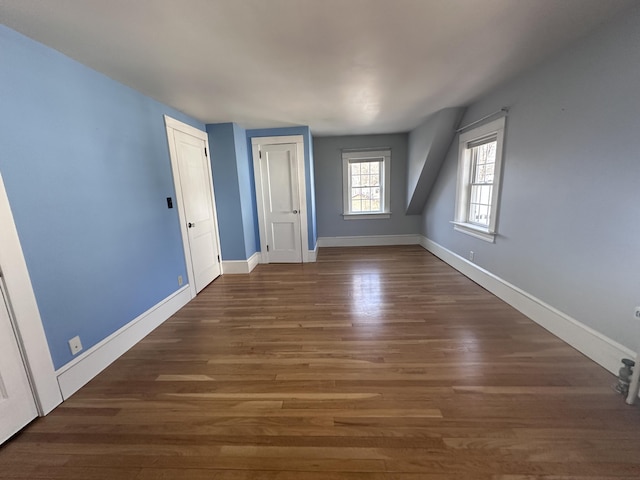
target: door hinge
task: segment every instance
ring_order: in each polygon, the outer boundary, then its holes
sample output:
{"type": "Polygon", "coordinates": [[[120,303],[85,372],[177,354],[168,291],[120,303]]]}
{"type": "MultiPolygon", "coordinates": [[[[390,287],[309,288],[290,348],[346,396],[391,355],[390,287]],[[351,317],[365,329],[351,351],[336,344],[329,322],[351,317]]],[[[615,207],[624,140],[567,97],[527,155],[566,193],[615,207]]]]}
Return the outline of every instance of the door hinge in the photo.
{"type": "Polygon", "coordinates": [[[207,156],[207,149],[205,146],[204,149],[205,156],[207,156]]]}
{"type": "Polygon", "coordinates": [[[267,252],[269,252],[269,245],[266,246],[267,252]]]}
{"type": "Polygon", "coordinates": [[[217,255],[217,258],[219,264],[220,262],[220,255],[217,255]]]}
{"type": "Polygon", "coordinates": [[[261,150],[259,150],[259,158],[261,159],[262,158],[261,154],[261,150]]]}

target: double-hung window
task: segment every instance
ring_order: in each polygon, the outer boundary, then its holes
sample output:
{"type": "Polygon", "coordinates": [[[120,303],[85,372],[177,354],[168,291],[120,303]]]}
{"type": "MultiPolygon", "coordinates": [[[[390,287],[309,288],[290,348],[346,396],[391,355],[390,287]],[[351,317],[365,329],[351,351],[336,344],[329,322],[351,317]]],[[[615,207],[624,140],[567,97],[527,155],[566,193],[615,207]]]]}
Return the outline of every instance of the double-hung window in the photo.
{"type": "Polygon", "coordinates": [[[496,233],[503,144],[505,119],[501,118],[468,131],[460,135],[459,150],[458,177],[454,228],[459,231],[488,241],[493,242],[496,233]]]}
{"type": "Polygon", "coordinates": [[[391,150],[371,150],[343,151],[342,155],[343,163],[343,213],[345,219],[380,218],[388,218],[390,214],[389,202],[390,194],[390,170],[391,150]]]}

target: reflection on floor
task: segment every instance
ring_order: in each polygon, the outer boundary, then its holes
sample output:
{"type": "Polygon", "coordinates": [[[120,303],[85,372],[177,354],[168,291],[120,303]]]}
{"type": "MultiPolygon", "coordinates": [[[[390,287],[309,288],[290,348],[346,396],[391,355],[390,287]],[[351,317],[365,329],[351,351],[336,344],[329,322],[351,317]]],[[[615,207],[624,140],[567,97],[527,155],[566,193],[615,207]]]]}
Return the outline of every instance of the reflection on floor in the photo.
{"type": "Polygon", "coordinates": [[[640,479],[640,413],[610,388],[613,376],[418,246],[357,248],[322,248],[315,265],[259,265],[251,275],[224,276],[205,289],[198,297],[46,418],[38,420],[0,450],[0,478],[103,479],[254,479],[303,480],[362,479],[427,480],[640,479]]]}

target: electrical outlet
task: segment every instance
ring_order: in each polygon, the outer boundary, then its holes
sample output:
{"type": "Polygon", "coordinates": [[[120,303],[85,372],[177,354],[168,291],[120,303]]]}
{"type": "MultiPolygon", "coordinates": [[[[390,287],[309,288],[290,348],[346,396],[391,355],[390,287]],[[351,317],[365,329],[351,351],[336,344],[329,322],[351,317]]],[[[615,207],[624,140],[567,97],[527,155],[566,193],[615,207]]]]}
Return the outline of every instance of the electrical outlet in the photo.
{"type": "Polygon", "coordinates": [[[74,355],[78,354],[83,348],[81,341],[79,336],[76,336],[68,341],[71,352],[74,355]]]}
{"type": "Polygon", "coordinates": [[[635,309],[634,313],[634,317],[636,320],[640,320],[640,306],[636,306],[635,309]]]}
{"type": "Polygon", "coordinates": [[[181,286],[183,285],[183,277],[184,276],[180,275],[178,277],[178,285],[181,286]]]}
{"type": "Polygon", "coordinates": [[[474,260],[474,251],[470,251],[469,254],[469,260],[472,261],[474,260]]]}

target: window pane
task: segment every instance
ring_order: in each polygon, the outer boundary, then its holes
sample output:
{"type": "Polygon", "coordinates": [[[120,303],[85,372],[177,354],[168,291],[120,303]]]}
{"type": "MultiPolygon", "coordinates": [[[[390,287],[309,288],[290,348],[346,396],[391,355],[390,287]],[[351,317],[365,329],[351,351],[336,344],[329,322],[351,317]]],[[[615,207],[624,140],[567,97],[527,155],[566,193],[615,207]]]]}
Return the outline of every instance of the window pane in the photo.
{"type": "Polygon", "coordinates": [[[490,205],[491,201],[491,197],[492,185],[473,185],[471,189],[470,203],[477,204],[490,205]]]}
{"type": "Polygon", "coordinates": [[[479,222],[477,223],[480,223],[484,225],[488,225],[489,223],[489,207],[485,205],[481,205],[478,207],[479,217],[479,222]]]}
{"type": "Polygon", "coordinates": [[[480,203],[480,197],[479,190],[478,186],[474,185],[472,185],[471,190],[470,200],[470,204],[476,204],[480,203]]]}
{"type": "Polygon", "coordinates": [[[370,175],[370,185],[372,186],[376,186],[380,185],[380,178],[379,174],[372,174],[374,175],[370,175]]]}
{"type": "Polygon", "coordinates": [[[495,163],[491,163],[486,165],[485,170],[485,182],[488,183],[493,183],[494,179],[494,171],[495,163]]]}
{"type": "Polygon", "coordinates": [[[380,162],[373,162],[371,163],[370,164],[370,173],[374,174],[378,174],[380,171],[380,162]]]}
{"type": "Polygon", "coordinates": [[[352,187],[357,187],[361,186],[361,176],[359,175],[352,175],[351,178],[351,183],[352,187]]]}
{"type": "Polygon", "coordinates": [[[361,164],[359,163],[351,163],[350,166],[350,174],[353,175],[359,175],[361,172],[361,164]]]}
{"type": "Polygon", "coordinates": [[[491,196],[492,186],[488,185],[484,186],[479,186],[480,198],[479,203],[486,205],[490,205],[491,203],[491,196]]]}
{"type": "Polygon", "coordinates": [[[360,164],[361,166],[361,173],[364,174],[368,174],[370,171],[370,163],[366,162],[364,162],[360,164]]]}
{"type": "Polygon", "coordinates": [[[470,204],[468,221],[471,223],[478,223],[479,214],[478,213],[478,205],[476,204],[470,204]]]}
{"type": "Polygon", "coordinates": [[[361,198],[362,200],[361,188],[352,188],[351,193],[352,191],[352,196],[351,205],[352,211],[357,212],[361,211],[362,209],[362,203],[361,198]]]}
{"type": "Polygon", "coordinates": [[[496,141],[484,144],[472,148],[472,183],[493,183],[493,174],[495,162],[495,158],[497,145],[496,141]]]}
{"type": "Polygon", "coordinates": [[[490,210],[490,206],[481,204],[470,204],[468,221],[471,223],[487,226],[489,225],[490,217],[489,219],[490,210]]]}

